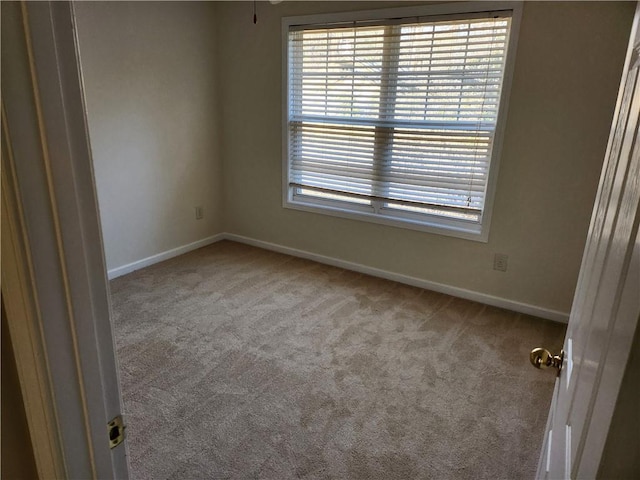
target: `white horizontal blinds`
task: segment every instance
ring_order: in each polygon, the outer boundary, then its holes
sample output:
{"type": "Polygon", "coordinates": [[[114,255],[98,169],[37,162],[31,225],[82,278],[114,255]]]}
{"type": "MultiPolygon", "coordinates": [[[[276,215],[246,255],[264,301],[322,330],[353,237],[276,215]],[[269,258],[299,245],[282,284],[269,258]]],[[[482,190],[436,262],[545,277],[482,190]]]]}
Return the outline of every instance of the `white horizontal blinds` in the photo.
{"type": "Polygon", "coordinates": [[[367,203],[372,193],[372,176],[375,142],[375,121],[378,117],[384,28],[351,28],[290,31],[290,104],[290,133],[291,183],[304,188],[306,194],[336,199],[335,193],[367,203]],[[358,119],[370,121],[361,124],[358,119]]]}
{"type": "Polygon", "coordinates": [[[510,22],[510,17],[492,17],[433,21],[395,20],[387,25],[339,26],[290,31],[289,97],[290,159],[290,183],[297,193],[372,202],[377,206],[479,221],[483,205],[502,83],[510,22]]]}
{"type": "MultiPolygon", "coordinates": [[[[414,121],[415,129],[395,129],[389,181],[389,199],[423,202],[433,208],[439,205],[452,216],[479,221],[483,206],[493,139],[497,118],[506,53],[510,18],[480,18],[479,19],[425,24],[403,25],[399,43],[400,55],[397,82],[395,120],[414,121]]],[[[409,208],[415,211],[418,206],[404,207],[399,203],[396,208],[409,208]]]]}

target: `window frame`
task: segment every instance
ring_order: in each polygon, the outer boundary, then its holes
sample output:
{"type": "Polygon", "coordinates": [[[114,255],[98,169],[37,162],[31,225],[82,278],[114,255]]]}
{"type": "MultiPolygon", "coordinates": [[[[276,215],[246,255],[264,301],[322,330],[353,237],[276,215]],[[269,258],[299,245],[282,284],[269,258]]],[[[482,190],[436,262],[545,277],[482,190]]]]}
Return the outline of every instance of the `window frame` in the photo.
{"type": "Polygon", "coordinates": [[[492,214],[506,122],[522,11],[522,2],[499,1],[487,2],[464,2],[358,11],[285,17],[282,18],[282,163],[282,199],[284,208],[369,222],[482,242],[488,242],[492,214]],[[308,203],[298,195],[295,200],[289,184],[290,165],[289,150],[290,140],[289,117],[289,30],[291,26],[329,24],[339,22],[363,22],[416,16],[436,19],[446,15],[468,15],[505,10],[511,11],[511,24],[506,56],[502,89],[497,114],[497,119],[487,181],[484,206],[480,222],[472,222],[435,215],[417,214],[395,210],[388,216],[383,213],[385,209],[353,203],[345,207],[344,202],[314,197],[308,203]]]}

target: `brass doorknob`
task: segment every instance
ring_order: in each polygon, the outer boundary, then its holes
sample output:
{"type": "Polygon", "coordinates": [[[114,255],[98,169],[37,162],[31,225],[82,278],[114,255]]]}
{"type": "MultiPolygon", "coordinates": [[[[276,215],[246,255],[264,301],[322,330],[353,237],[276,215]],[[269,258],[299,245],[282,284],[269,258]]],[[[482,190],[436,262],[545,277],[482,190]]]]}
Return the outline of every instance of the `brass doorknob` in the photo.
{"type": "Polygon", "coordinates": [[[545,368],[552,367],[557,369],[557,375],[559,376],[562,369],[564,357],[564,352],[565,351],[561,350],[560,355],[552,355],[547,349],[541,348],[536,348],[531,351],[530,356],[530,360],[533,366],[539,369],[543,369],[545,368]]]}

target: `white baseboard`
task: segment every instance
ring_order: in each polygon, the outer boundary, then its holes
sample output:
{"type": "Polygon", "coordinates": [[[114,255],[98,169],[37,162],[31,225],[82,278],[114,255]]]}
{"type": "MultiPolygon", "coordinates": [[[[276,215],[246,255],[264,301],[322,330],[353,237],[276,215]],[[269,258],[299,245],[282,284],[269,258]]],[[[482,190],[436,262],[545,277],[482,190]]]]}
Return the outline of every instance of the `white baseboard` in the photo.
{"type": "Polygon", "coordinates": [[[194,250],[217,242],[226,238],[226,234],[218,234],[169,250],[165,251],[155,255],[112,269],[107,271],[109,280],[113,279],[151,265],[158,263],[194,250]]]}
{"type": "Polygon", "coordinates": [[[562,323],[568,323],[569,313],[549,309],[486,294],[479,292],[430,281],[335,258],[238,235],[229,233],[221,233],[216,235],[142,259],[138,261],[109,270],[107,275],[110,280],[137,270],[225,239],[297,257],[311,260],[321,263],[377,277],[466,299],[562,323]]]}
{"type": "Polygon", "coordinates": [[[226,239],[293,256],[312,260],[317,262],[350,270],[389,280],[450,295],[525,314],[539,317],[562,323],[568,323],[569,313],[549,309],[465,289],[426,280],[371,267],[280,245],[230,233],[225,233],[221,235],[226,239]]]}

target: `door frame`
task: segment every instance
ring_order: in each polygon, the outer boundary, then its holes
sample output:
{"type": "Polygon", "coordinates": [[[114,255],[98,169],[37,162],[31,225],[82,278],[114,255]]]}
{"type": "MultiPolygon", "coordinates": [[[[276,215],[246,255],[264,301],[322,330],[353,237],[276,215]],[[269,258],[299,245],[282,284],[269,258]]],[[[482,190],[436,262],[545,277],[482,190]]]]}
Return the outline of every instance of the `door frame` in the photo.
{"type": "Polygon", "coordinates": [[[38,306],[33,296],[33,280],[30,267],[32,261],[28,250],[25,246],[25,229],[22,212],[15,187],[14,159],[8,142],[4,106],[2,106],[2,186],[1,241],[2,275],[1,273],[2,303],[6,314],[9,334],[13,346],[27,422],[37,470],[40,478],[66,478],[61,439],[53,433],[58,431],[58,427],[45,350],[42,342],[38,306]]]}
{"type": "Polygon", "coordinates": [[[107,422],[122,411],[113,336],[111,331],[109,293],[102,242],[72,4],[68,2],[2,2],[2,245],[2,296],[15,355],[37,470],[40,478],[128,478],[126,442],[113,449],[109,448],[107,422]]]}

